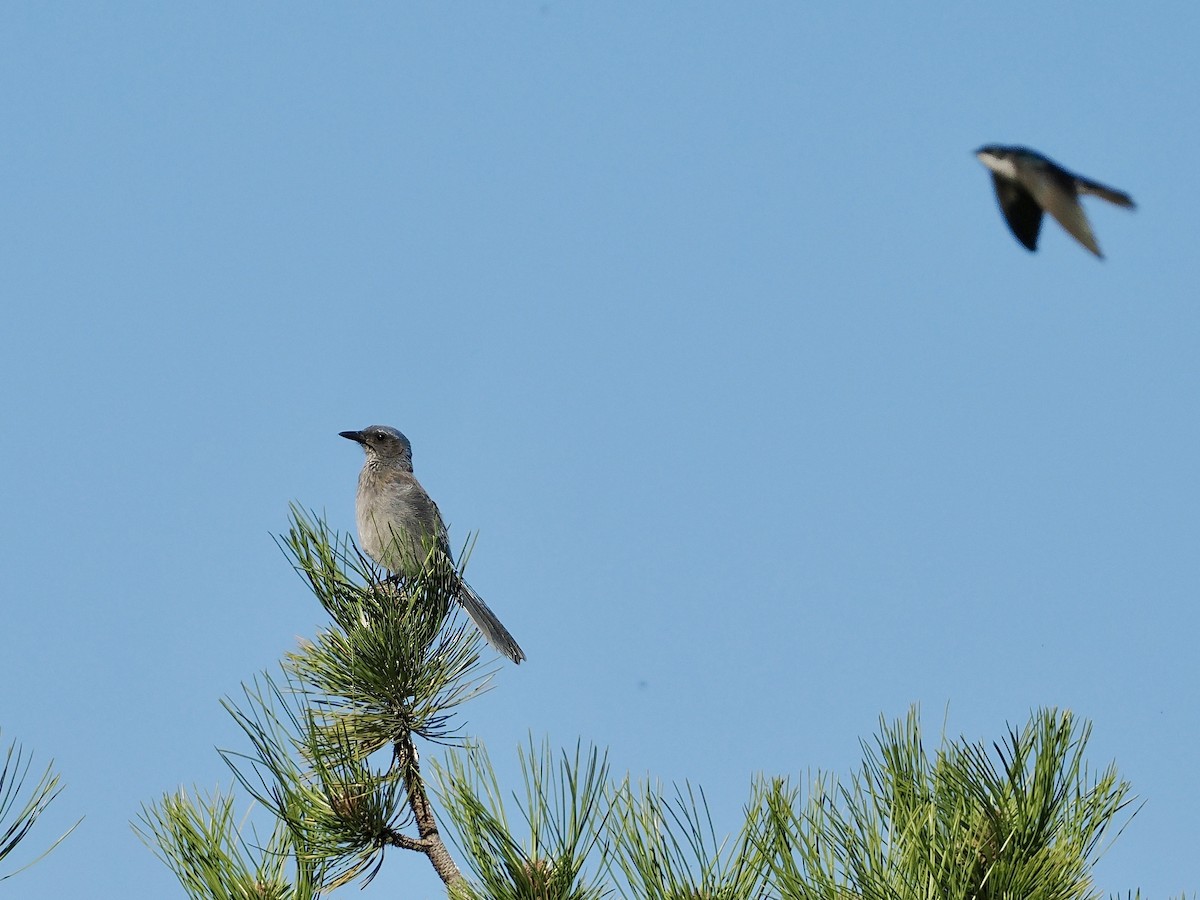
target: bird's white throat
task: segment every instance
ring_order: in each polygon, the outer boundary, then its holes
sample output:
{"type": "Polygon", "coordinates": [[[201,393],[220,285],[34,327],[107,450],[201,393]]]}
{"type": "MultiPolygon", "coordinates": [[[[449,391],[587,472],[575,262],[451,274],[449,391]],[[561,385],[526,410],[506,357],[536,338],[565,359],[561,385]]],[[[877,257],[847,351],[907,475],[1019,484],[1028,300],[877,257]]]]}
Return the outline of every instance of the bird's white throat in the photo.
{"type": "Polygon", "coordinates": [[[1017,178],[1016,166],[1010,157],[1004,157],[985,152],[981,152],[976,155],[981,163],[989,169],[1002,177],[1013,179],[1017,178]]]}

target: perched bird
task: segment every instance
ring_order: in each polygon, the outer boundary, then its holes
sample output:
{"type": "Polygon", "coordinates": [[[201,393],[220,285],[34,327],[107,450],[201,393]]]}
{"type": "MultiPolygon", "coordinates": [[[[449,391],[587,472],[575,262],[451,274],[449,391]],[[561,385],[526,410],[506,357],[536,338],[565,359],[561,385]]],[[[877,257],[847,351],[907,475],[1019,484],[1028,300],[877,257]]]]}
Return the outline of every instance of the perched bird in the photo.
{"type": "Polygon", "coordinates": [[[1030,251],[1035,251],[1044,210],[1051,214],[1068,233],[1099,258],[1103,257],[1078,198],[1082,194],[1094,194],[1114,204],[1132,209],[1136,206],[1129,195],[1073,173],[1037,152],[1022,147],[989,145],[977,149],[975,154],[982,164],[990,170],[999,204],[1009,226],[1018,241],[1030,251]]]}
{"type": "Polygon", "coordinates": [[[436,505],[413,475],[411,443],[400,431],[388,426],[374,425],[359,431],[345,431],[338,434],[360,444],[365,451],[366,459],[359,477],[356,505],[357,530],[362,548],[370,558],[393,573],[409,576],[420,572],[432,552],[432,563],[452,579],[451,588],[454,596],[492,647],[518,665],[526,657],[513,637],[479,596],[456,574],[450,549],[447,530],[436,505]]]}

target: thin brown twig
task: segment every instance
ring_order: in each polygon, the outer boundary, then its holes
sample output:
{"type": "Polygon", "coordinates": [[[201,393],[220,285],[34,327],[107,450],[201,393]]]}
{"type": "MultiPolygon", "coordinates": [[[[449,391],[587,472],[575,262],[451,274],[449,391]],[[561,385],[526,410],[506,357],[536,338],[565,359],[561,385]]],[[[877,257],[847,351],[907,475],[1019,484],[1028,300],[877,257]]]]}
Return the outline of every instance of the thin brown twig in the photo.
{"type": "Polygon", "coordinates": [[[395,832],[388,837],[395,846],[425,853],[439,876],[447,886],[463,879],[462,875],[441,838],[432,807],[429,801],[420,772],[418,756],[410,734],[406,734],[395,746],[395,753],[408,796],[409,805],[414,815],[419,835],[418,840],[395,832]]]}

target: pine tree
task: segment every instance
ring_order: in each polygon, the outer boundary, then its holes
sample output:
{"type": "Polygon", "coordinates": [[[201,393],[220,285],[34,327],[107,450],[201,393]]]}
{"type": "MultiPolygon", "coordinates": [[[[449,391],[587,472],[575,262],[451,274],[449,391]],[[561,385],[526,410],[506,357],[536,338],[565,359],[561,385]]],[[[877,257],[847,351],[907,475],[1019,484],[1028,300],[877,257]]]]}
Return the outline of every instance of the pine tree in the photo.
{"type": "Polygon", "coordinates": [[[1100,896],[1090,877],[1103,840],[1132,815],[1130,789],[1112,766],[1093,772],[1084,755],[1091,728],[1068,712],[1041,710],[995,745],[944,738],[927,752],[918,714],[882,726],[874,743],[863,744],[864,765],[844,782],[819,774],[807,788],[765,776],[752,784],[741,822],[719,839],[702,790],[688,785],[668,791],[654,783],[611,778],[603,752],[579,743],[571,754],[531,743],[518,754],[524,783],[520,801],[501,788],[483,744],[461,733],[454,714],[490,683],[478,633],[461,622],[437,572],[402,581],[387,575],[316,517],[293,508],[291,528],[280,544],[332,620],[327,628],[283,660],[279,675],[261,675],[225,704],[249,740],[247,751],[221,751],[241,787],[273,817],[273,831],[264,837],[238,829],[233,794],[176,792],[144,807],[136,829],[196,900],[310,900],[355,881],[368,885],[392,848],[425,855],[453,900],[758,900],[866,900],[1091,900],[1100,896]],[[445,744],[444,759],[422,765],[419,747],[445,744]]]}

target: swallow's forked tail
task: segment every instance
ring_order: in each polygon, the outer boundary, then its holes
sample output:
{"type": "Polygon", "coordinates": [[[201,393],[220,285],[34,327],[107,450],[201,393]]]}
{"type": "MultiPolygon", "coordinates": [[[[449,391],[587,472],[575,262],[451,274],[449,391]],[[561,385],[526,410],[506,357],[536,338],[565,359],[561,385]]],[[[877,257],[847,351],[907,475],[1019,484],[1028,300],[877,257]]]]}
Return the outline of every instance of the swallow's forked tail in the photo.
{"type": "Polygon", "coordinates": [[[1076,176],[1079,192],[1098,196],[1116,205],[1131,209],[1136,208],[1136,204],[1128,194],[1091,180],[1076,176]]]}

